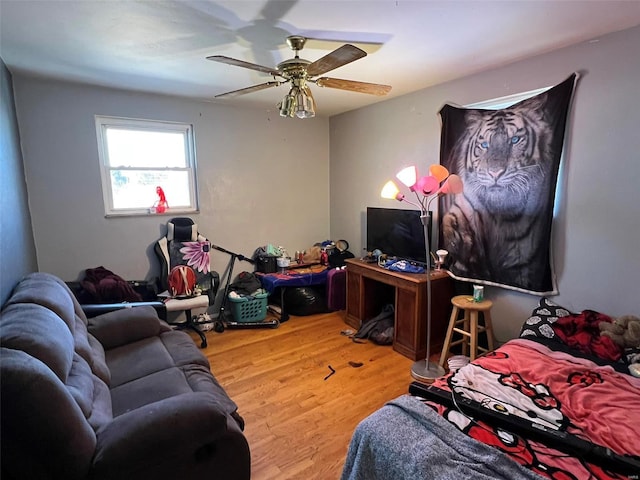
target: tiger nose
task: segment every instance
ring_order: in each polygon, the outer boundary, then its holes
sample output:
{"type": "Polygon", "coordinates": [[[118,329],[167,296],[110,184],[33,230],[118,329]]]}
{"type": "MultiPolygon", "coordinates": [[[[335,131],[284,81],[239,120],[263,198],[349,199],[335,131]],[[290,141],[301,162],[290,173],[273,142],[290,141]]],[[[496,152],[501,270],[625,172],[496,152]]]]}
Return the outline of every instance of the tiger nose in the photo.
{"type": "Polygon", "coordinates": [[[493,167],[495,168],[489,168],[488,171],[489,176],[495,180],[496,179],[500,177],[505,171],[505,169],[503,168],[497,167],[499,168],[493,167]]]}

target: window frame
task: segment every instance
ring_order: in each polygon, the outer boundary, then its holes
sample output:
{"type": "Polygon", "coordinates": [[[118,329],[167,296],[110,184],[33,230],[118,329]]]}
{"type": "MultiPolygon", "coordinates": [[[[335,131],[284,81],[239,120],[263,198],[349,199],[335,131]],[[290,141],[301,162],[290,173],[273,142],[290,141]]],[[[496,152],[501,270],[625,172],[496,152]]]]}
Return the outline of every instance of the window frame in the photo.
{"type": "Polygon", "coordinates": [[[95,121],[103,200],[105,217],[168,215],[199,212],[196,167],[196,159],[194,129],[192,124],[166,121],[95,115],[95,121]],[[187,171],[189,190],[189,206],[185,206],[173,208],[170,203],[166,212],[160,214],[150,211],[154,200],[150,199],[149,207],[143,208],[114,208],[111,170],[143,170],[164,172],[169,171],[187,171]],[[184,136],[185,159],[186,167],[160,167],[156,168],[144,167],[130,167],[110,165],[109,160],[106,131],[113,127],[130,130],[179,133],[184,136]]]}

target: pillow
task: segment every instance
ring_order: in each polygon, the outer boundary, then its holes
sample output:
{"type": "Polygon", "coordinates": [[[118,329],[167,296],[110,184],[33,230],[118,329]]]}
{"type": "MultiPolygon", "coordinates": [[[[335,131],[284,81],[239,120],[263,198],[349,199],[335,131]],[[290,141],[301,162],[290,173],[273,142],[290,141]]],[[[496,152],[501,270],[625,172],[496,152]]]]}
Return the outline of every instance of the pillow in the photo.
{"type": "Polygon", "coordinates": [[[570,348],[586,355],[593,356],[608,362],[615,362],[619,361],[622,355],[622,349],[609,337],[601,334],[599,325],[603,322],[611,323],[611,318],[605,314],[591,310],[585,310],[578,314],[574,314],[557,319],[554,323],[552,327],[557,337],[566,345],[570,348]]]}
{"type": "Polygon", "coordinates": [[[570,311],[546,298],[541,298],[538,305],[523,325],[519,336],[541,343],[554,350],[563,351],[579,358],[586,358],[599,365],[608,365],[623,373],[629,373],[627,364],[633,360],[633,351],[628,351],[622,356],[619,349],[615,348],[613,342],[607,344],[607,337],[603,340],[600,335],[596,335],[596,328],[589,332],[577,332],[576,321],[581,317],[590,315],[600,321],[610,321],[611,319],[605,315],[586,310],[577,314],[570,311]],[[589,348],[584,349],[576,348],[575,343],[581,341],[589,348]],[[566,339],[571,339],[567,344],[566,339]],[[613,353],[615,360],[611,357],[613,353]]]}
{"type": "Polygon", "coordinates": [[[521,338],[534,337],[552,339],[557,338],[552,326],[560,317],[564,317],[573,314],[563,307],[544,297],[540,299],[539,304],[533,311],[531,316],[526,320],[521,329],[519,336],[521,338]]]}
{"type": "Polygon", "coordinates": [[[192,268],[196,275],[196,283],[206,290],[211,287],[210,263],[210,251],[211,247],[209,241],[202,241],[184,242],[174,241],[170,243],[170,264],[172,268],[181,265],[186,265],[192,268]]]}

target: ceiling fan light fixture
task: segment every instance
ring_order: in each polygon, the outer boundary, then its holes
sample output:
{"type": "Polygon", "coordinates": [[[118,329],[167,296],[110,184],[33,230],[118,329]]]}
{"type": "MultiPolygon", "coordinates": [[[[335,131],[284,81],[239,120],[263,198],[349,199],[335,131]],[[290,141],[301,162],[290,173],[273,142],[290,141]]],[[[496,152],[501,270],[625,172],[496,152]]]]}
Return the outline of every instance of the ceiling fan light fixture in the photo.
{"type": "Polygon", "coordinates": [[[284,117],[288,117],[292,118],[296,113],[296,96],[295,96],[292,88],[289,93],[285,96],[278,106],[279,108],[279,112],[280,116],[284,117]]]}
{"type": "Polygon", "coordinates": [[[315,117],[315,102],[311,92],[309,88],[305,86],[299,90],[296,96],[296,116],[302,119],[307,118],[311,118],[315,117]]]}

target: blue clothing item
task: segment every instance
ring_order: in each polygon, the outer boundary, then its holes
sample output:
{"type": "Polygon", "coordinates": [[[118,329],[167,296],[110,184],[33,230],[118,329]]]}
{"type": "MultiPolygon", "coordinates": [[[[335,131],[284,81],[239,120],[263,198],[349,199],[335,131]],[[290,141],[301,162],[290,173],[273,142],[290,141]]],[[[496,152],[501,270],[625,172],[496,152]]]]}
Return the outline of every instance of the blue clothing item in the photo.
{"type": "Polygon", "coordinates": [[[406,273],[425,273],[426,271],[424,267],[417,265],[411,263],[405,260],[395,261],[397,260],[388,260],[384,267],[389,270],[394,271],[406,273]]]}
{"type": "Polygon", "coordinates": [[[543,480],[541,476],[521,465],[497,449],[479,442],[463,433],[451,423],[439,415],[418,397],[404,395],[393,400],[360,422],[352,436],[340,480],[421,480],[498,479],[543,480]]]}
{"type": "Polygon", "coordinates": [[[256,272],[256,276],[260,279],[263,288],[271,295],[277,287],[297,287],[326,284],[327,277],[330,270],[326,268],[325,270],[313,273],[296,273],[295,270],[290,271],[286,274],[275,273],[267,274],[256,272]]]}

